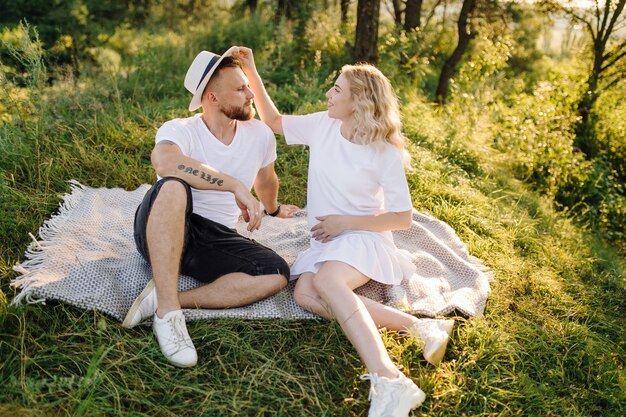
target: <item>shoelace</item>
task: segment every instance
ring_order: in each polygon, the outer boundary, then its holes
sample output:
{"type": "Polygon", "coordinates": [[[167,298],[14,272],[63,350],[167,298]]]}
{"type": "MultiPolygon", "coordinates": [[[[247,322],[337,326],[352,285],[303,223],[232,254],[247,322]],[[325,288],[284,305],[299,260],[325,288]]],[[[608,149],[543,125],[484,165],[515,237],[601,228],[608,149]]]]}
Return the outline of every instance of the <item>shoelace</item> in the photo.
{"type": "Polygon", "coordinates": [[[191,347],[188,342],[185,336],[185,325],[183,321],[183,316],[177,315],[172,317],[169,321],[170,326],[172,331],[172,335],[174,336],[175,340],[173,341],[176,346],[176,352],[177,352],[185,348],[191,347]]]}
{"type": "Polygon", "coordinates": [[[379,378],[377,374],[373,373],[374,374],[364,374],[360,376],[360,379],[366,381],[364,380],[369,380],[371,384],[368,396],[368,401],[371,401],[374,397],[378,395],[378,392],[377,392],[375,387],[378,383],[379,378]]]}

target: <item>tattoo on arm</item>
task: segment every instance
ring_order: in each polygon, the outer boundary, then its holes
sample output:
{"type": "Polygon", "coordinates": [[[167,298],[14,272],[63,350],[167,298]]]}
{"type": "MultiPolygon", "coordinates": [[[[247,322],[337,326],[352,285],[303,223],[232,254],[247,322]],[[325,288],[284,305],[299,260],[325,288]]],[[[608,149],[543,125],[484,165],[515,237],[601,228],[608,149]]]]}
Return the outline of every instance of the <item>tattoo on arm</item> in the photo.
{"type": "Polygon", "coordinates": [[[201,170],[194,169],[190,167],[181,164],[177,166],[178,170],[195,176],[201,179],[206,181],[211,184],[215,184],[222,187],[224,180],[210,175],[210,174],[205,172],[201,170]]]}

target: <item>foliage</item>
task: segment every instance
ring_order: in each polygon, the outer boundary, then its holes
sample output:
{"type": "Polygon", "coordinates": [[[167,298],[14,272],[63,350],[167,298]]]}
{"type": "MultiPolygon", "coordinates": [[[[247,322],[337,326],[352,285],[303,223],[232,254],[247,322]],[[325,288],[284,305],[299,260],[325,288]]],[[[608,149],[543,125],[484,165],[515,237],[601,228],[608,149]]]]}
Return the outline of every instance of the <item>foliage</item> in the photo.
{"type": "Polygon", "coordinates": [[[513,102],[499,113],[498,130],[496,145],[504,151],[517,155],[514,170],[517,176],[553,198],[556,204],[605,233],[605,237],[624,250],[623,244],[626,233],[624,211],[624,200],[626,196],[618,166],[623,166],[624,138],[616,131],[606,134],[600,142],[605,144],[606,150],[593,160],[589,160],[574,144],[574,127],[577,121],[576,104],[578,97],[576,93],[578,80],[570,78],[573,74],[562,73],[555,69],[545,81],[538,82],[532,94],[517,93],[513,102]]]}
{"type": "MultiPolygon", "coordinates": [[[[78,76],[85,67],[99,62],[98,55],[102,53],[101,47],[106,46],[116,30],[127,28],[137,28],[155,24],[165,24],[172,29],[174,25],[183,24],[179,29],[184,30],[184,21],[195,19],[213,18],[219,15],[220,5],[218,0],[200,3],[192,0],[174,2],[151,0],[134,1],[128,0],[60,0],[53,1],[11,0],[0,0],[0,10],[4,10],[0,18],[0,24],[7,27],[2,32],[13,30],[23,19],[36,27],[40,35],[44,51],[44,59],[54,71],[49,74],[52,80],[65,77],[69,71],[74,76],[78,76]]],[[[0,47],[0,59],[10,66],[16,66],[18,74],[24,67],[19,62],[13,61],[4,49],[0,47]]]]}
{"type": "Polygon", "coordinates": [[[626,132],[626,103],[623,98],[624,84],[623,82],[618,88],[606,93],[599,99],[595,110],[599,115],[599,119],[596,133],[602,146],[601,151],[609,163],[611,167],[617,174],[616,181],[626,182],[626,148],[626,137],[623,132],[626,132]]]}
{"type": "Polygon", "coordinates": [[[407,89],[426,92],[435,89],[437,74],[433,64],[438,61],[433,50],[433,44],[445,37],[442,33],[430,30],[423,31],[415,30],[408,33],[397,29],[386,32],[382,35],[379,50],[380,58],[379,67],[401,92],[407,89]]]}
{"type": "MultiPolygon", "coordinates": [[[[111,1],[99,1],[65,0],[53,2],[45,1],[12,1],[2,0],[0,4],[0,9],[4,10],[2,22],[10,25],[24,18],[28,18],[30,23],[36,26],[40,34],[46,53],[46,60],[54,67],[71,66],[75,75],[81,71],[79,61],[89,61],[94,59],[89,48],[100,45],[106,37],[112,33],[126,15],[129,8],[127,2],[111,1]]],[[[6,56],[5,52],[0,50],[1,55],[6,56]]]]}
{"type": "Polygon", "coordinates": [[[551,24],[550,19],[545,15],[539,12],[531,6],[524,3],[510,2],[506,4],[506,13],[510,20],[510,39],[514,40],[511,44],[510,56],[508,60],[509,69],[513,76],[524,74],[523,78],[531,87],[535,80],[535,65],[540,62],[543,52],[537,48],[538,41],[544,27],[551,24]]]}
{"type": "Polygon", "coordinates": [[[596,135],[596,126],[598,122],[598,115],[595,109],[595,103],[603,93],[624,82],[626,71],[626,40],[622,33],[626,20],[626,0],[596,2],[595,7],[580,7],[571,3],[564,4],[550,0],[544,0],[546,7],[562,13],[569,18],[571,22],[582,26],[587,36],[588,54],[583,56],[587,62],[586,69],[586,79],[577,104],[577,112],[580,117],[575,127],[576,137],[575,146],[586,154],[588,158],[593,164],[597,164],[602,157],[599,153],[603,145],[598,142],[596,135]]]}
{"type": "Polygon", "coordinates": [[[2,70],[3,80],[6,82],[10,80],[15,83],[25,86],[29,86],[36,90],[44,85],[47,77],[46,68],[42,58],[43,53],[37,30],[24,22],[20,22],[18,26],[13,30],[3,30],[1,41],[4,46],[3,51],[6,55],[2,57],[2,70]],[[8,63],[14,62],[13,67],[8,63]]]}

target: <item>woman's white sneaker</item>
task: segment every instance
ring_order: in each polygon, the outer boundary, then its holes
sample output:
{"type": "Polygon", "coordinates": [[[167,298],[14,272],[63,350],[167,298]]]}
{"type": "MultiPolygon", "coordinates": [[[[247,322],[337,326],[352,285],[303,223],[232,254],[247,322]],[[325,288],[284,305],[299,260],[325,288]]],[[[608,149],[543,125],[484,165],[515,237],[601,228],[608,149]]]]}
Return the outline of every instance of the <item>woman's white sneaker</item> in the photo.
{"type": "Polygon", "coordinates": [[[160,318],[154,313],[153,330],[159,344],[162,353],[173,364],[180,367],[191,367],[197,364],[197,353],[192,341],[188,333],[184,316],[182,310],[172,310],[160,318]]]}
{"type": "Polygon", "coordinates": [[[422,404],[426,396],[424,392],[411,380],[401,373],[398,378],[392,379],[380,377],[376,374],[366,374],[359,377],[363,380],[370,380],[371,384],[369,395],[370,407],[367,417],[407,417],[410,411],[422,404]]]}
{"type": "Polygon", "coordinates": [[[446,349],[454,324],[454,320],[433,319],[419,319],[412,327],[407,330],[409,334],[419,340],[423,347],[423,356],[428,362],[434,365],[438,365],[442,360],[445,354],[446,349]]]}

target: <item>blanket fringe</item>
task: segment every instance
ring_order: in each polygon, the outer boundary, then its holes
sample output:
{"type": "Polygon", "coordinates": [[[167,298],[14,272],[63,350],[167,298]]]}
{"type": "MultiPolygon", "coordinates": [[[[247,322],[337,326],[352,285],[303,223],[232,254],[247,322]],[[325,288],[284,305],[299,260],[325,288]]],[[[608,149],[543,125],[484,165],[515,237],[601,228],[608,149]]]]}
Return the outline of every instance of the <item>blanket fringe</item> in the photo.
{"type": "Polygon", "coordinates": [[[28,234],[32,241],[28,246],[25,254],[26,260],[13,266],[13,270],[20,275],[11,281],[10,286],[20,288],[21,292],[12,300],[11,305],[18,305],[23,302],[30,304],[45,303],[45,298],[35,298],[31,293],[33,289],[31,285],[41,279],[36,275],[44,269],[47,263],[46,249],[47,250],[56,244],[58,234],[67,221],[70,211],[78,205],[84,194],[85,187],[74,179],[67,181],[70,185],[70,192],[63,195],[63,200],[60,204],[58,211],[40,227],[38,233],[41,239],[40,241],[30,232],[28,234]]]}
{"type": "Polygon", "coordinates": [[[30,292],[25,290],[18,294],[14,299],[11,304],[14,305],[19,305],[23,303],[30,304],[41,304],[46,305],[46,298],[37,298],[30,292]]]}
{"type": "Polygon", "coordinates": [[[39,250],[42,250],[42,246],[37,240],[34,235],[30,232],[27,234],[31,237],[33,245],[39,250]]]}

